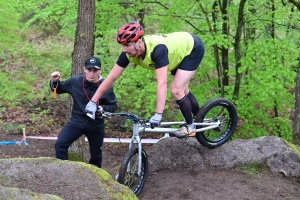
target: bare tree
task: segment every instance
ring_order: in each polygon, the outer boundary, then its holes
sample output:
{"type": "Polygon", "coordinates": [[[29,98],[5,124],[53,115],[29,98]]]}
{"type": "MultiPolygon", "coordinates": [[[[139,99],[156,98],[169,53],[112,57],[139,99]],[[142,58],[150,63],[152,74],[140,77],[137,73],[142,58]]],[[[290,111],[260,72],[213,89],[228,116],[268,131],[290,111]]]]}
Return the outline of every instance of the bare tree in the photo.
{"type": "MultiPolygon", "coordinates": [[[[95,10],[95,0],[78,0],[78,14],[76,31],[75,35],[74,48],[72,55],[72,71],[71,76],[83,74],[83,68],[85,60],[86,59],[94,54],[94,32],[95,10]]],[[[74,142],[69,149],[69,154],[75,154],[81,157],[84,161],[86,160],[85,149],[85,137],[83,136],[74,142]]],[[[70,103],[68,107],[67,118],[68,119],[70,118],[72,109],[73,101],[70,95],[70,103]]]]}

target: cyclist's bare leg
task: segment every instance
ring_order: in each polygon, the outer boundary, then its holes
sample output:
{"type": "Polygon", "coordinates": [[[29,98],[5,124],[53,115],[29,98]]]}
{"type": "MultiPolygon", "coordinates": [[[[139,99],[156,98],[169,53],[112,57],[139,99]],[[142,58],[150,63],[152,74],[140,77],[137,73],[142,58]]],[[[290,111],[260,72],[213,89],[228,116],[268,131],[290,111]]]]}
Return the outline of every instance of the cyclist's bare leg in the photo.
{"type": "MultiPolygon", "coordinates": [[[[200,108],[197,100],[193,94],[191,92],[188,87],[189,82],[188,82],[185,87],[184,90],[184,94],[187,95],[187,96],[189,99],[191,103],[192,107],[192,112],[194,116],[196,116],[200,108]]],[[[172,79],[174,79],[174,75],[172,75],[172,79]]]]}
{"type": "Polygon", "coordinates": [[[171,90],[172,96],[176,99],[174,100],[179,100],[183,98],[189,92],[188,85],[188,84],[190,80],[193,76],[195,72],[196,71],[187,71],[179,69],[177,69],[176,74],[172,76],[173,80],[172,79],[171,90]]]}
{"type": "Polygon", "coordinates": [[[189,92],[188,85],[189,81],[193,76],[195,72],[196,71],[187,71],[179,69],[177,69],[177,73],[173,76],[173,80],[171,86],[171,92],[176,101],[183,116],[188,126],[180,128],[180,129],[176,131],[175,135],[179,136],[183,136],[187,135],[190,136],[194,136],[195,134],[195,129],[193,123],[192,109],[192,105],[187,95],[189,92]]]}

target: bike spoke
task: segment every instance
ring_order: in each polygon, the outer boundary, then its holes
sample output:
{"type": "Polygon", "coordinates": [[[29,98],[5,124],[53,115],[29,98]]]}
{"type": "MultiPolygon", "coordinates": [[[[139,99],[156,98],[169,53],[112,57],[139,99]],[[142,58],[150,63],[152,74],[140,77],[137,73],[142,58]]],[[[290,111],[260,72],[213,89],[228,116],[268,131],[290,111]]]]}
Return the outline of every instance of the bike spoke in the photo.
{"type": "Polygon", "coordinates": [[[142,157],[140,165],[141,165],[141,172],[139,176],[138,172],[138,168],[139,164],[138,157],[138,149],[139,148],[135,147],[129,150],[125,156],[124,160],[120,168],[119,174],[117,180],[118,182],[127,186],[137,195],[141,192],[142,189],[146,179],[148,171],[148,162],[146,153],[143,149],[142,152],[142,157]]]}
{"type": "Polygon", "coordinates": [[[228,129],[228,125],[230,121],[229,114],[227,110],[222,106],[217,106],[213,108],[205,115],[210,119],[210,122],[220,121],[220,126],[214,129],[205,131],[205,133],[204,134],[207,139],[211,141],[217,141],[223,138],[224,137],[223,135],[226,131],[228,129]]]}
{"type": "Polygon", "coordinates": [[[130,187],[137,185],[136,184],[136,182],[140,181],[139,180],[138,173],[138,156],[137,158],[136,154],[129,164],[130,166],[129,172],[128,170],[125,176],[125,185],[126,185],[132,189],[134,189],[130,187]]]}

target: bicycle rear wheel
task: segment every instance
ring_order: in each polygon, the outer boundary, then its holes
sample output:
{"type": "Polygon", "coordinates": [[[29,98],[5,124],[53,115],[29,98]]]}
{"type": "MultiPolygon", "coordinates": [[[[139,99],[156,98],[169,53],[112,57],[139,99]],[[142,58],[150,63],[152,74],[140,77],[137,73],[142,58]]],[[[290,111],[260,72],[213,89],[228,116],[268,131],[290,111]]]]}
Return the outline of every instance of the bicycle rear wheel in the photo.
{"type": "Polygon", "coordinates": [[[238,118],[235,106],[229,100],[222,98],[217,98],[209,101],[200,108],[196,116],[194,121],[200,123],[205,122],[207,123],[220,121],[220,126],[214,129],[196,133],[196,137],[198,141],[203,145],[210,148],[214,148],[220,146],[229,140],[236,128],[237,124],[237,118],[238,118]]]}
{"type": "Polygon", "coordinates": [[[142,174],[138,175],[138,147],[136,146],[130,149],[125,156],[120,168],[119,173],[117,177],[117,181],[122,184],[127,186],[138,196],[142,190],[147,177],[148,169],[148,158],[146,153],[143,149],[142,152],[141,173],[142,174]]]}

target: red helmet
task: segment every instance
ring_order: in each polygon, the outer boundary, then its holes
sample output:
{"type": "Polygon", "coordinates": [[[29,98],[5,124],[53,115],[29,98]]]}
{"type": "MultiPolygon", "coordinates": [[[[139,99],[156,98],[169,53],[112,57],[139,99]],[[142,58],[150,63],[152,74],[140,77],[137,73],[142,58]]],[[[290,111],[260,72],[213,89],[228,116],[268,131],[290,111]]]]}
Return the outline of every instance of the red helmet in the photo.
{"type": "Polygon", "coordinates": [[[137,41],[144,33],[144,29],[143,28],[138,21],[136,21],[134,22],[128,23],[122,26],[119,30],[117,36],[117,42],[121,44],[124,44],[137,41]]]}

